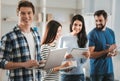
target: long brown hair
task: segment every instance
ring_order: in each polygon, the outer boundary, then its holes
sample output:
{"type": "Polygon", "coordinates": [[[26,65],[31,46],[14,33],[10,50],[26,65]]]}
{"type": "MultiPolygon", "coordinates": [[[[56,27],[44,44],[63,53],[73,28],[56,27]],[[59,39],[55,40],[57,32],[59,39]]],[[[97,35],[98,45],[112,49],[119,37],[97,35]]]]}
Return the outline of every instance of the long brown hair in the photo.
{"type": "Polygon", "coordinates": [[[44,34],[43,39],[41,44],[45,44],[52,43],[54,41],[57,34],[57,31],[60,26],[62,27],[62,25],[58,22],[54,20],[50,20],[52,21],[49,21],[46,27],[45,33],[44,34]]]}

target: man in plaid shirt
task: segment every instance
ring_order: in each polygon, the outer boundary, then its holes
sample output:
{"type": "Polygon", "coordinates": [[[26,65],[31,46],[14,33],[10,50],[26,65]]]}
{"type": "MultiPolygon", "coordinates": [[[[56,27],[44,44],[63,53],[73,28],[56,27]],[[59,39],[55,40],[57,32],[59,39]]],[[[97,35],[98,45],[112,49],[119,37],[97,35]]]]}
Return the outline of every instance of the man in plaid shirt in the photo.
{"type": "Polygon", "coordinates": [[[40,37],[37,31],[34,30],[31,26],[35,12],[35,10],[33,4],[31,2],[24,0],[25,1],[20,1],[18,5],[17,11],[17,15],[19,19],[18,22],[18,24],[14,27],[13,31],[10,32],[3,36],[1,40],[0,55],[0,68],[7,69],[8,69],[10,74],[9,73],[10,81],[40,81],[40,75],[41,75],[39,70],[32,69],[28,69],[35,66],[38,66],[41,59],[40,54],[40,37]]]}

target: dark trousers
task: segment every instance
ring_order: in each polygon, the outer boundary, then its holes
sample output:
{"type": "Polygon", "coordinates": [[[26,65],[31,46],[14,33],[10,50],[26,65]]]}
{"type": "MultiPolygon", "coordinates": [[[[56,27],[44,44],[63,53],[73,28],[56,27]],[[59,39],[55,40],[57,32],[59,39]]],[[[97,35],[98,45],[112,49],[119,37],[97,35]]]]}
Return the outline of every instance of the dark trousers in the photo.
{"type": "Polygon", "coordinates": [[[107,74],[99,75],[90,75],[90,80],[93,81],[114,81],[114,74],[112,72],[111,74],[107,74]]]}
{"type": "Polygon", "coordinates": [[[84,81],[85,79],[84,74],[74,75],[66,75],[62,74],[61,76],[61,80],[59,81],[84,81]]]}

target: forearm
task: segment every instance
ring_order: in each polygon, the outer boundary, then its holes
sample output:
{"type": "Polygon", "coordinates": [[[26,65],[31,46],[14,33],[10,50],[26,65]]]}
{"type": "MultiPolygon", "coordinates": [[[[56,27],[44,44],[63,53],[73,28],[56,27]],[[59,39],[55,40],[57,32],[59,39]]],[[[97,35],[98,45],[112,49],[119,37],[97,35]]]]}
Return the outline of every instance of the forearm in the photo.
{"type": "Polygon", "coordinates": [[[53,68],[53,72],[57,72],[61,69],[59,68],[64,68],[62,66],[58,66],[58,67],[53,68]]]}
{"type": "Polygon", "coordinates": [[[24,63],[22,62],[9,62],[5,65],[5,69],[12,69],[23,68],[24,67],[24,63]]]}
{"type": "Polygon", "coordinates": [[[98,58],[106,54],[108,54],[108,53],[113,51],[116,47],[116,45],[114,44],[112,45],[110,45],[109,48],[98,52],[94,51],[95,50],[95,46],[93,46],[89,47],[90,54],[90,58],[98,58]]]}
{"type": "Polygon", "coordinates": [[[110,51],[106,50],[101,51],[97,52],[93,51],[95,52],[90,52],[90,58],[98,58],[108,53],[110,51]]]}
{"type": "Polygon", "coordinates": [[[55,67],[51,69],[46,70],[47,73],[54,73],[59,71],[61,67],[62,66],[57,66],[59,67],[55,67]]]}

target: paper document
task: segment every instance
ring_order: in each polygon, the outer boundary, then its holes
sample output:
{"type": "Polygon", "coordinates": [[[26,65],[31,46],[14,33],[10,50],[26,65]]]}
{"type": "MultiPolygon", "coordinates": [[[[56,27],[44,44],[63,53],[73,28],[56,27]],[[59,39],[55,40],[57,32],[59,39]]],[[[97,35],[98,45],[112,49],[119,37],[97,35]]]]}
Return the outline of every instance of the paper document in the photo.
{"type": "Polygon", "coordinates": [[[88,51],[88,49],[86,48],[73,48],[70,54],[74,57],[85,58],[86,58],[83,54],[83,53],[88,51]]]}
{"type": "Polygon", "coordinates": [[[120,50],[120,47],[118,47],[113,50],[120,50]]]}

